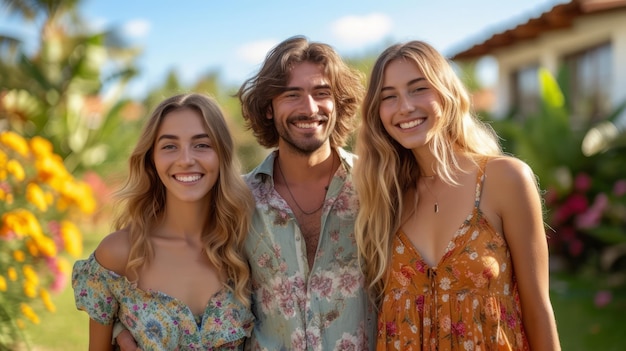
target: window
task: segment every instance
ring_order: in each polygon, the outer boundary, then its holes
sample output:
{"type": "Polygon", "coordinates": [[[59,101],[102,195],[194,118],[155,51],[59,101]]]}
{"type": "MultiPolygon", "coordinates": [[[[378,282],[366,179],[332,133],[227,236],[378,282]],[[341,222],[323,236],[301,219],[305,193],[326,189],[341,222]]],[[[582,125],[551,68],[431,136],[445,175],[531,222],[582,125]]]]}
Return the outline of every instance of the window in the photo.
{"type": "Polygon", "coordinates": [[[515,113],[515,118],[519,119],[523,119],[530,115],[538,113],[540,108],[540,93],[538,75],[538,64],[533,64],[519,69],[513,73],[512,81],[513,105],[515,113]]]}
{"type": "Polygon", "coordinates": [[[568,78],[567,94],[569,98],[572,126],[575,128],[581,128],[591,123],[603,120],[611,113],[611,107],[610,90],[612,86],[612,49],[611,44],[607,43],[570,55],[564,58],[564,62],[568,78]]]}

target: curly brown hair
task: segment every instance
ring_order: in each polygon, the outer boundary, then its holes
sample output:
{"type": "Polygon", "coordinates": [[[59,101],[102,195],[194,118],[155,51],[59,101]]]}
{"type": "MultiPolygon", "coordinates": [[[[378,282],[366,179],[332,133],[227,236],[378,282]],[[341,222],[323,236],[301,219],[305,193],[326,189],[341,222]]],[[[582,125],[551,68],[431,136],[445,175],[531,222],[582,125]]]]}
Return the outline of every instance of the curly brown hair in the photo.
{"type": "Polygon", "coordinates": [[[290,77],[291,68],[298,63],[309,62],[322,65],[331,87],[335,101],[337,120],[336,127],[330,137],[330,142],[332,147],[344,146],[348,138],[356,125],[356,117],[364,92],[362,73],[348,66],[331,46],[317,42],[310,42],[305,36],[295,36],[285,40],[277,45],[268,53],[262,66],[258,73],[244,82],[236,94],[240,101],[242,110],[242,114],[246,122],[246,127],[252,130],[259,143],[265,147],[272,148],[278,145],[279,135],[272,120],[265,117],[271,108],[272,99],[284,92],[290,77]]]}

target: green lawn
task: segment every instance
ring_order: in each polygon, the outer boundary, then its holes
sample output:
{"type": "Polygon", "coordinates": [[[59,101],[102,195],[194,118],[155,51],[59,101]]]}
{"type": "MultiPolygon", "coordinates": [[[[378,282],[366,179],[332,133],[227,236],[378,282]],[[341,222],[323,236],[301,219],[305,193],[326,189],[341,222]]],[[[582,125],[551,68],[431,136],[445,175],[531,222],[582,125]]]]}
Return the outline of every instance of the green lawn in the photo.
{"type": "MultiPolygon", "coordinates": [[[[626,332],[624,318],[626,314],[626,287],[612,291],[613,299],[609,304],[601,308],[595,306],[594,297],[597,289],[606,285],[603,278],[561,275],[552,275],[552,300],[555,311],[562,347],[565,351],[622,351],[626,344],[626,332]]],[[[86,314],[75,309],[71,285],[63,293],[53,297],[58,310],[54,313],[40,312],[41,324],[37,326],[28,326],[27,333],[33,351],[87,351],[88,339],[88,319],[86,314]]],[[[88,255],[95,247],[101,238],[97,236],[86,237],[84,256],[88,255]]]]}
{"type": "Polygon", "coordinates": [[[624,318],[626,314],[626,287],[622,285],[621,289],[610,289],[613,297],[610,303],[602,307],[597,307],[594,303],[594,298],[597,290],[607,286],[605,277],[570,277],[562,275],[555,275],[552,277],[553,285],[552,300],[560,336],[562,349],[568,351],[621,351],[626,349],[626,323],[624,318]]]}

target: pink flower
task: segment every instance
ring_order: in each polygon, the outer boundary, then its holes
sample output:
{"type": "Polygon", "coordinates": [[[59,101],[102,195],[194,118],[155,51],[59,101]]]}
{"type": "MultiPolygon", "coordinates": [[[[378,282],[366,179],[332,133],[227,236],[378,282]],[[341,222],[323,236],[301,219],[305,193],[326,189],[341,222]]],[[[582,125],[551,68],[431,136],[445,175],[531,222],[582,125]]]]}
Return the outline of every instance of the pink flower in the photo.
{"type": "Polygon", "coordinates": [[[576,257],[580,255],[583,251],[583,243],[579,239],[575,239],[571,241],[570,240],[569,251],[571,255],[576,257]]]}
{"type": "Polygon", "coordinates": [[[587,210],[588,206],[588,201],[586,197],[584,195],[575,193],[576,194],[573,194],[569,197],[564,205],[565,206],[571,211],[571,213],[577,214],[582,213],[587,210]]]}
{"type": "Polygon", "coordinates": [[[68,277],[63,271],[60,266],[60,262],[57,258],[47,257],[46,262],[48,269],[52,272],[53,278],[50,284],[49,288],[52,292],[56,293],[60,293],[64,289],[68,282],[68,277]]]}
{"type": "Polygon", "coordinates": [[[397,334],[397,327],[395,323],[396,322],[387,322],[386,325],[386,329],[387,335],[393,336],[397,334]]]}
{"type": "Polygon", "coordinates": [[[559,207],[555,210],[553,217],[553,225],[558,225],[564,222],[571,216],[571,212],[569,207],[564,205],[559,207]]]}
{"type": "Polygon", "coordinates": [[[576,219],[576,223],[579,228],[592,228],[597,226],[600,222],[603,212],[607,208],[608,204],[608,196],[603,193],[599,193],[594,200],[593,204],[589,207],[587,211],[579,215],[576,219]]]}
{"type": "Polygon", "coordinates": [[[612,299],[612,293],[609,291],[603,290],[597,292],[594,299],[594,302],[597,307],[603,307],[610,303],[612,299]]]}
{"type": "Polygon", "coordinates": [[[577,191],[584,192],[585,192],[591,187],[592,181],[591,177],[587,174],[585,173],[579,173],[576,177],[574,181],[574,187],[577,191]]]}
{"type": "Polygon", "coordinates": [[[463,322],[461,321],[457,323],[452,323],[451,327],[454,335],[463,337],[464,336],[466,332],[466,328],[463,322]]]}
{"type": "Polygon", "coordinates": [[[626,179],[622,179],[615,182],[613,189],[613,191],[614,195],[619,197],[625,195],[626,193],[626,179]]]}
{"type": "Polygon", "coordinates": [[[557,233],[561,238],[564,241],[569,241],[575,238],[576,234],[573,228],[568,226],[566,227],[560,227],[557,232],[557,233]]]}

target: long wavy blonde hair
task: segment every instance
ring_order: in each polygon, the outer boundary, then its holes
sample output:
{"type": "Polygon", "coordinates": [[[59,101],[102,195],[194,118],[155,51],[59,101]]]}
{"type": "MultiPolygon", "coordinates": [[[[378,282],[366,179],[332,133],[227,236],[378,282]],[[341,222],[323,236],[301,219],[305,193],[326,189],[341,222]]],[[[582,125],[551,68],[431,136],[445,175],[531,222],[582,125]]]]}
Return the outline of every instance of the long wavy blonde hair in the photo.
{"type": "Polygon", "coordinates": [[[427,43],[420,41],[410,41],[387,48],[377,59],[372,70],[362,108],[363,119],[358,132],[356,142],[356,153],[359,157],[353,173],[360,206],[355,225],[356,240],[366,281],[375,299],[379,299],[384,291],[386,276],[391,255],[391,244],[393,236],[399,228],[403,209],[403,194],[416,186],[420,168],[411,150],[404,148],[387,133],[380,119],[379,109],[384,70],[391,61],[404,60],[415,64],[435,91],[441,101],[442,115],[435,123],[435,131],[429,147],[437,161],[436,168],[432,170],[444,181],[450,184],[456,184],[454,173],[463,172],[455,155],[455,150],[471,156],[475,160],[482,155],[501,155],[502,151],[494,130],[470,112],[471,105],[468,92],[447,59],[427,43]]]}
{"type": "Polygon", "coordinates": [[[251,193],[241,177],[241,168],[235,153],[233,141],[222,111],[214,99],[205,95],[193,93],[173,96],[160,103],[147,121],[129,160],[129,174],[123,186],[115,194],[120,209],[114,221],[114,229],[119,230],[126,229],[130,232],[131,247],[126,268],[127,276],[136,278],[142,267],[150,262],[154,253],[149,238],[151,231],[164,214],[166,198],[166,190],[157,173],[153,159],[154,145],[159,127],[167,114],[173,111],[183,109],[192,109],[202,116],[209,136],[218,155],[220,168],[218,180],[211,191],[212,205],[211,209],[207,214],[206,227],[202,234],[202,239],[207,257],[220,273],[224,271],[227,279],[223,285],[234,292],[236,297],[247,306],[250,302],[249,277],[249,267],[243,253],[244,241],[248,231],[254,203],[251,193]],[[234,289],[227,283],[233,281],[234,289]]]}

